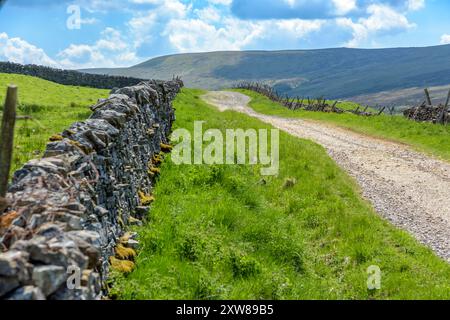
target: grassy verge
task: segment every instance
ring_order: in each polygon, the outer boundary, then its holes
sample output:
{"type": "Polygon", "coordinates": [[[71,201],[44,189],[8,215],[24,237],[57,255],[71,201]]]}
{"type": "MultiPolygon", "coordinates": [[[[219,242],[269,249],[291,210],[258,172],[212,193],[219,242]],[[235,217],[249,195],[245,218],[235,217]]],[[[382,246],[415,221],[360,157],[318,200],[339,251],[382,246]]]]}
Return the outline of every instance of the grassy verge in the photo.
{"type": "MultiPolygon", "coordinates": [[[[376,117],[363,117],[350,114],[337,114],[317,112],[313,112],[301,110],[293,111],[271,101],[266,97],[254,92],[246,90],[235,90],[246,94],[252,98],[250,105],[255,111],[265,114],[294,118],[302,118],[329,122],[361,133],[379,137],[407,144],[417,149],[444,159],[450,161],[450,126],[435,125],[428,123],[420,123],[409,120],[401,116],[393,116],[383,115],[376,117]]],[[[343,103],[340,107],[347,109],[354,109],[354,103],[343,103]]]]}
{"type": "MultiPolygon", "coordinates": [[[[126,275],[113,273],[113,288],[110,296],[119,299],[419,299],[450,299],[450,265],[435,256],[430,250],[419,244],[408,234],[395,228],[380,218],[361,197],[353,181],[336,166],[321,146],[280,132],[280,173],[278,177],[261,177],[258,167],[233,165],[195,166],[189,165],[175,166],[169,158],[164,162],[158,184],[154,191],[156,199],[148,216],[148,223],[137,229],[142,247],[136,259],[136,270],[126,275]],[[372,265],[378,265],[382,271],[381,290],[371,291],[367,289],[367,268],[372,265]],[[296,179],[296,183],[289,187],[284,184],[289,179],[296,179]]],[[[200,100],[201,91],[185,89],[176,99],[177,117],[176,126],[193,131],[193,120],[205,120],[204,129],[217,128],[223,131],[227,128],[270,128],[263,123],[241,114],[230,112],[220,113],[200,100]]]]}
{"type": "Polygon", "coordinates": [[[30,116],[32,120],[19,120],[16,125],[15,144],[15,148],[13,158],[13,170],[19,169],[24,163],[30,159],[38,157],[45,148],[47,142],[49,137],[54,134],[60,132],[74,122],[86,119],[91,113],[89,106],[95,104],[99,98],[104,98],[108,96],[108,90],[102,90],[82,87],[66,86],[29,76],[9,74],[0,74],[0,112],[3,107],[7,85],[12,83],[18,86],[19,90],[19,101],[18,114],[30,116]]]}

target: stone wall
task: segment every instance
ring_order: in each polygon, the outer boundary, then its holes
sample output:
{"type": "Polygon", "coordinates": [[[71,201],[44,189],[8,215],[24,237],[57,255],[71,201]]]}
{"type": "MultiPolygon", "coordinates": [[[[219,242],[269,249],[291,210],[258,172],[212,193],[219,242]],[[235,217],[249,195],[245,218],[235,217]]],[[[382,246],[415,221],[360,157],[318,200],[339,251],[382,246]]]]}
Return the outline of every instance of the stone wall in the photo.
{"type": "Polygon", "coordinates": [[[166,82],[154,81],[145,82],[133,87],[127,87],[114,91],[109,98],[92,107],[93,113],[89,119],[74,124],[60,135],[53,135],[42,159],[31,161],[15,173],[7,196],[10,206],[0,217],[0,269],[0,299],[100,299],[105,292],[110,257],[114,256],[117,242],[129,224],[138,222],[147,213],[152,186],[154,182],[153,164],[158,161],[161,148],[166,144],[174,118],[172,101],[183,85],[180,80],[166,82]],[[70,275],[76,275],[81,270],[81,287],[69,289],[67,283],[70,275]]]}
{"type": "Polygon", "coordinates": [[[93,88],[106,89],[119,88],[127,86],[133,86],[145,80],[130,77],[93,74],[81,72],[73,70],[65,70],[57,69],[45,66],[33,65],[25,65],[9,62],[0,62],[0,72],[3,73],[28,75],[65,85],[84,86],[93,88]]]}

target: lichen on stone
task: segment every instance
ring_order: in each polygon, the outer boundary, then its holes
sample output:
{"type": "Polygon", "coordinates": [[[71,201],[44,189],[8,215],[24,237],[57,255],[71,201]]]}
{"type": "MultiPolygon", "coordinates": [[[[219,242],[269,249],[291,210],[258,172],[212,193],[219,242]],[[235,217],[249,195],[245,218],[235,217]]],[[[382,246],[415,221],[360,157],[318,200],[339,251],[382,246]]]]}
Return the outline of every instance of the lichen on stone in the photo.
{"type": "Polygon", "coordinates": [[[173,147],[172,145],[161,143],[160,145],[162,152],[166,153],[170,153],[172,151],[173,147]]]}
{"type": "Polygon", "coordinates": [[[50,143],[51,142],[62,141],[63,139],[62,135],[58,134],[55,134],[53,135],[49,138],[50,143]]]}
{"type": "Polygon", "coordinates": [[[140,191],[138,192],[140,200],[140,204],[143,206],[147,206],[153,203],[155,200],[154,196],[143,193],[145,192],[140,191]]]}
{"type": "Polygon", "coordinates": [[[152,163],[155,165],[160,165],[163,161],[164,160],[162,155],[160,153],[155,155],[152,158],[152,163]]]}

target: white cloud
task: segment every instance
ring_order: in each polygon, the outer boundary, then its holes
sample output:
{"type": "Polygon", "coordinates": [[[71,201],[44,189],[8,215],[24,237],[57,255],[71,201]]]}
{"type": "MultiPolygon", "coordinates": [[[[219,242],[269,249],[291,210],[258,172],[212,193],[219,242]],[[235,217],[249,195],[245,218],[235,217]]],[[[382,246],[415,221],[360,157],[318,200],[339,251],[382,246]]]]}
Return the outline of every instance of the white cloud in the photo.
{"type": "Polygon", "coordinates": [[[368,7],[367,11],[370,16],[365,19],[360,19],[360,23],[366,27],[368,31],[372,32],[377,31],[397,29],[406,29],[414,27],[415,25],[409,22],[405,15],[396,11],[389,6],[381,5],[372,5],[368,7]]]}
{"type": "Polygon", "coordinates": [[[356,9],[357,9],[357,5],[356,0],[332,0],[333,3],[336,9],[336,14],[339,15],[343,15],[347,14],[352,11],[356,9]]]}
{"type": "Polygon", "coordinates": [[[244,21],[229,16],[222,19],[220,24],[216,25],[200,19],[180,19],[170,21],[165,30],[163,35],[167,36],[172,46],[179,52],[206,51],[239,50],[245,49],[249,45],[254,44],[259,40],[268,39],[282,35],[287,38],[301,39],[312,32],[320,30],[326,21],[316,20],[309,21],[297,19],[291,20],[244,21]]]}
{"type": "Polygon", "coordinates": [[[57,67],[58,63],[52,59],[45,53],[43,49],[37,47],[20,38],[11,38],[5,33],[0,33],[0,59],[23,64],[36,64],[57,67]]]}
{"type": "Polygon", "coordinates": [[[446,34],[442,35],[440,42],[440,44],[450,44],[450,34],[446,34]]]}
{"type": "Polygon", "coordinates": [[[392,32],[403,31],[415,27],[416,25],[409,22],[405,14],[397,12],[391,7],[384,5],[372,5],[367,8],[368,18],[360,18],[357,22],[353,22],[350,18],[340,18],[336,20],[338,26],[352,29],[353,39],[345,44],[350,47],[356,47],[373,35],[380,34],[384,32],[392,32]]]}
{"type": "Polygon", "coordinates": [[[408,8],[408,10],[414,11],[419,10],[425,7],[425,0],[408,0],[407,6],[408,8]]]}
{"type": "Polygon", "coordinates": [[[277,32],[280,31],[286,36],[291,36],[295,38],[302,38],[308,34],[312,32],[320,30],[323,25],[325,24],[325,20],[309,20],[294,19],[290,20],[283,20],[275,21],[274,23],[276,27],[277,32]]]}
{"type": "Polygon", "coordinates": [[[128,66],[139,61],[134,50],[122,36],[120,32],[112,28],[107,28],[101,33],[101,37],[94,45],[82,44],[72,44],[58,54],[58,58],[60,58],[60,64],[66,68],[79,68],[102,67],[111,67],[128,66]]]}
{"type": "Polygon", "coordinates": [[[128,27],[130,28],[130,33],[134,40],[133,44],[136,48],[147,42],[150,42],[164,27],[167,22],[173,19],[184,19],[192,9],[192,5],[186,5],[177,0],[130,0],[133,1],[141,1],[141,3],[150,3],[156,6],[152,10],[136,12],[133,17],[128,23],[128,27]]]}
{"type": "Polygon", "coordinates": [[[198,9],[194,10],[194,12],[200,20],[207,22],[219,22],[221,19],[221,12],[217,9],[214,7],[210,6],[202,9],[198,9]]]}
{"type": "Polygon", "coordinates": [[[253,41],[253,40],[262,36],[264,29],[260,23],[256,23],[243,21],[232,18],[224,18],[224,26],[218,27],[198,19],[174,20],[170,21],[165,30],[164,35],[167,35],[172,46],[179,52],[202,51],[235,50],[239,50],[253,41]]]}

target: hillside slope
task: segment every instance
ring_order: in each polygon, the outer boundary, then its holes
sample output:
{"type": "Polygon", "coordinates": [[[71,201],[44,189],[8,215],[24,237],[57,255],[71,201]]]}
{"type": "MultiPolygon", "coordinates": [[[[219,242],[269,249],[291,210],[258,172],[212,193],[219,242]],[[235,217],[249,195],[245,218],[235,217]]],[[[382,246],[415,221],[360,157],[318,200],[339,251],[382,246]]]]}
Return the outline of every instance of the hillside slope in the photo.
{"type": "Polygon", "coordinates": [[[0,73],[0,112],[2,108],[7,86],[12,83],[18,86],[19,96],[19,104],[18,111],[19,115],[25,115],[31,118],[27,120],[19,120],[16,125],[15,136],[15,146],[13,158],[13,166],[12,171],[19,169],[25,162],[40,155],[44,149],[50,136],[68,127],[71,123],[86,119],[91,113],[90,106],[96,103],[98,99],[107,97],[110,90],[95,89],[83,87],[67,86],[25,75],[4,74],[0,73]]]}
{"type": "Polygon", "coordinates": [[[189,87],[198,87],[208,89],[215,89],[229,87],[237,81],[246,80],[264,81],[275,86],[280,92],[294,96],[325,96],[329,98],[344,98],[416,87],[450,85],[450,45],[419,48],[371,49],[351,49],[345,48],[314,50],[282,51],[252,51],[199,53],[174,55],[156,58],[130,68],[116,69],[100,69],[82,70],[91,73],[104,73],[114,75],[123,75],[141,78],[151,78],[170,79],[174,74],[180,75],[189,87]]]}

